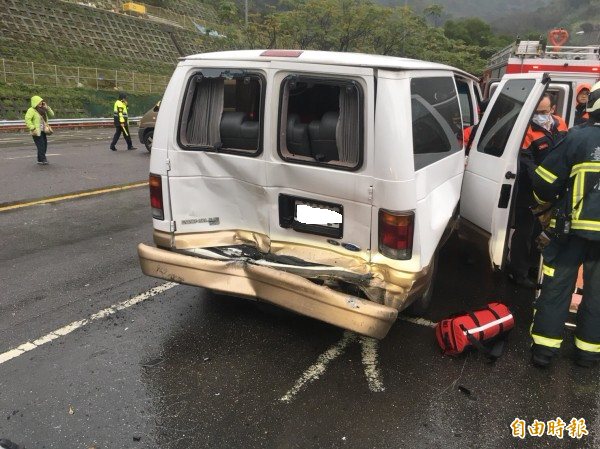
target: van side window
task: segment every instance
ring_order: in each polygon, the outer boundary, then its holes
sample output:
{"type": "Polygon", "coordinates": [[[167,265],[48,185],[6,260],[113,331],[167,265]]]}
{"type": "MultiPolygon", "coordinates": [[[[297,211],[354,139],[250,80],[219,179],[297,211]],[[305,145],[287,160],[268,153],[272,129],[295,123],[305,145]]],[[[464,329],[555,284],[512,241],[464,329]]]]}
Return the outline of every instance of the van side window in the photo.
{"type": "Polygon", "coordinates": [[[361,112],[363,103],[363,94],[357,83],[346,80],[320,79],[293,75],[285,78],[281,86],[278,153],[284,160],[302,164],[325,165],[334,168],[353,170],[359,167],[362,160],[363,137],[363,121],[361,112]]]}
{"type": "Polygon", "coordinates": [[[459,143],[462,138],[462,122],[457,94],[453,78],[449,77],[430,77],[425,78],[412,78],[411,83],[411,101],[413,144],[413,152],[415,156],[415,170],[419,169],[462,149],[459,143]]]}
{"type": "Polygon", "coordinates": [[[549,94],[553,95],[556,101],[556,108],[554,114],[563,118],[568,126],[570,123],[572,109],[571,105],[575,104],[575,94],[571,88],[570,83],[562,82],[551,82],[547,91],[549,94]]]}
{"type": "Polygon", "coordinates": [[[191,77],[186,91],[178,136],[178,141],[182,148],[189,150],[217,151],[250,155],[258,155],[261,150],[262,109],[264,85],[263,78],[258,74],[250,73],[244,70],[218,69],[205,69],[191,77]]]}
{"type": "Polygon", "coordinates": [[[462,126],[467,127],[473,125],[474,121],[473,112],[475,108],[473,104],[470,90],[469,86],[466,82],[456,79],[457,88],[462,115],[462,126]]]}
{"type": "Polygon", "coordinates": [[[517,79],[513,80],[509,80],[504,86],[493,106],[486,121],[477,146],[477,151],[486,153],[492,156],[500,157],[503,153],[515,123],[526,100],[535,84],[535,80],[524,80],[517,79]]]}

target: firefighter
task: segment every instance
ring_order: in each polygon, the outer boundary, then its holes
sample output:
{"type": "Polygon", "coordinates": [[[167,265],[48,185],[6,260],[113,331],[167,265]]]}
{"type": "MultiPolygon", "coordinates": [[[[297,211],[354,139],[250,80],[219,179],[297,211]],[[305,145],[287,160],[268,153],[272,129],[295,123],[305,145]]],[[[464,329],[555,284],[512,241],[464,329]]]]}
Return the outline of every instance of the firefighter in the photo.
{"type": "Polygon", "coordinates": [[[578,309],[575,336],[575,364],[589,368],[600,360],[600,81],[592,87],[586,109],[591,118],[585,125],[572,129],[536,170],[532,176],[533,185],[536,198],[540,204],[553,202],[558,198],[555,205],[555,217],[551,222],[548,232],[553,236],[551,242],[543,251],[543,268],[544,278],[540,295],[535,303],[534,318],[531,330],[532,343],[532,363],[539,367],[546,367],[558,353],[563,339],[564,328],[580,265],[583,265],[584,284],[582,301],[578,309]]]}
{"type": "Polygon", "coordinates": [[[120,137],[122,132],[128,146],[127,150],[133,150],[138,149],[133,146],[128,126],[127,98],[126,94],[121,92],[114,104],[114,125],[116,129],[110,146],[110,150],[117,151],[116,144],[120,137]]]}
{"type": "Polygon", "coordinates": [[[565,135],[568,129],[565,121],[554,113],[556,106],[556,100],[553,95],[545,93],[539,102],[528,129],[519,156],[519,175],[517,180],[514,223],[514,232],[511,239],[510,252],[510,263],[508,269],[508,277],[519,286],[532,289],[536,287],[535,282],[528,276],[537,274],[536,266],[539,260],[539,252],[532,250],[534,238],[540,232],[536,232],[537,221],[531,209],[537,206],[533,193],[531,181],[531,174],[549,152],[565,135]]]}
{"type": "Polygon", "coordinates": [[[576,90],[576,100],[574,126],[584,123],[588,120],[589,116],[586,111],[586,107],[591,86],[585,83],[578,86],[576,90]]]}

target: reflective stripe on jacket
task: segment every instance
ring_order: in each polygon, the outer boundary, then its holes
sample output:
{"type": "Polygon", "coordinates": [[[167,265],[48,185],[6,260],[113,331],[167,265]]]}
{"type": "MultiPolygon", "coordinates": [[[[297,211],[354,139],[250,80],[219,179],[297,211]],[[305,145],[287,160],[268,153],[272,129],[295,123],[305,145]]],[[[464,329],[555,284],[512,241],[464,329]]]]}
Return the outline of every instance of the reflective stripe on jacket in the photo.
{"type": "Polygon", "coordinates": [[[568,128],[564,120],[560,116],[552,115],[553,121],[549,131],[535,124],[531,124],[528,129],[525,138],[521,147],[522,151],[530,151],[535,164],[539,165],[547,154],[546,151],[552,148],[566,135],[568,128]]]}
{"type": "Polygon", "coordinates": [[[555,201],[560,196],[559,202],[567,213],[571,213],[571,232],[584,238],[592,240],[600,240],[600,122],[588,122],[588,124],[570,130],[565,139],[560,142],[535,171],[532,178],[536,199],[542,204],[555,201]]]}
{"type": "Polygon", "coordinates": [[[550,152],[563,138],[566,134],[568,130],[566,123],[561,117],[553,115],[550,131],[536,124],[530,124],[523,142],[519,157],[519,175],[517,181],[517,186],[516,207],[532,207],[536,205],[531,180],[532,173],[550,152]]]}

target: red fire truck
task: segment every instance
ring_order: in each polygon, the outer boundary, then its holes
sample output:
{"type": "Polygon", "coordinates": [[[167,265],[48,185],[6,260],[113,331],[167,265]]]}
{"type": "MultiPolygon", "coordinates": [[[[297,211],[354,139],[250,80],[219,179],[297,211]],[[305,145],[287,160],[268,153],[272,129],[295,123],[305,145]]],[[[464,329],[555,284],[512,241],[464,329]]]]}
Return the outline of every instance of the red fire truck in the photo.
{"type": "Polygon", "coordinates": [[[537,72],[581,74],[587,74],[585,82],[589,82],[589,75],[596,75],[596,78],[600,78],[600,46],[563,46],[569,36],[566,30],[559,29],[549,32],[549,41],[551,45],[546,45],[545,40],[529,41],[517,39],[514,43],[499,51],[490,58],[482,82],[483,97],[489,97],[489,86],[506,74],[537,72]]]}

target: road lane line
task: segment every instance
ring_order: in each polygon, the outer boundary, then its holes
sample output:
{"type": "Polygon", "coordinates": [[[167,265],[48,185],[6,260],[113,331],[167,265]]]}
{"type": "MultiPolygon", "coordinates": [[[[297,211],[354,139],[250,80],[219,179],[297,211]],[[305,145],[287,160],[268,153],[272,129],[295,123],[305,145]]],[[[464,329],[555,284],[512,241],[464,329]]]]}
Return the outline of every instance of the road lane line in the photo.
{"type": "MultiPolygon", "coordinates": [[[[37,157],[37,154],[32,154],[30,155],[26,155],[14,157],[9,157],[3,158],[6,160],[14,160],[26,158],[32,158],[37,157]]],[[[62,156],[62,154],[54,153],[47,153],[46,156],[62,156]]]]}
{"type": "Polygon", "coordinates": [[[343,335],[342,339],[328,349],[318,357],[316,362],[305,371],[296,382],[291,390],[278,400],[282,402],[291,403],[294,398],[307,384],[320,378],[325,372],[329,363],[341,355],[348,345],[354,342],[358,341],[361,346],[362,363],[369,390],[375,393],[385,391],[377,361],[378,343],[376,339],[364,336],[360,336],[360,341],[358,335],[350,331],[346,330],[343,335]]]}
{"type": "MultiPolygon", "coordinates": [[[[358,335],[349,331],[345,331],[341,340],[332,346],[319,356],[316,362],[305,371],[296,382],[292,388],[282,397],[279,400],[286,403],[291,403],[295,397],[307,384],[320,378],[325,372],[328,364],[340,355],[347,346],[358,339],[358,335]]],[[[381,392],[385,391],[381,374],[379,369],[377,360],[378,354],[378,340],[360,335],[361,352],[363,368],[370,392],[381,392]]],[[[399,314],[398,318],[402,320],[426,327],[435,328],[437,323],[421,318],[415,318],[399,314]]]]}
{"type": "Polygon", "coordinates": [[[398,314],[398,319],[400,319],[404,321],[411,322],[411,323],[423,326],[433,328],[437,325],[437,323],[423,318],[419,318],[411,317],[404,315],[400,314],[399,316],[398,314]]]}
{"type": "Polygon", "coordinates": [[[0,212],[36,205],[44,204],[78,198],[89,196],[102,194],[117,191],[130,189],[140,187],[147,186],[149,182],[140,182],[136,183],[88,191],[72,194],[63,195],[41,199],[40,200],[28,201],[15,204],[9,204],[5,206],[0,206],[0,212]]]}
{"type": "Polygon", "coordinates": [[[378,366],[377,360],[378,352],[378,340],[369,337],[361,336],[360,339],[361,343],[362,361],[365,375],[367,379],[368,387],[371,392],[383,392],[385,389],[378,366]]]}
{"type": "Polygon", "coordinates": [[[56,339],[65,336],[82,327],[94,321],[101,319],[146,300],[160,293],[162,293],[180,284],[168,282],[159,286],[153,288],[135,297],[125,301],[120,302],[91,315],[89,318],[76,321],[53,331],[31,342],[27,342],[15,348],[0,354],[0,365],[6,362],[22,355],[56,339]]]}
{"type": "Polygon", "coordinates": [[[314,364],[307,369],[296,382],[292,389],[287,392],[280,400],[282,402],[290,403],[298,392],[307,384],[316,380],[325,372],[327,365],[338,357],[349,344],[357,339],[357,335],[349,331],[345,331],[342,339],[319,356],[315,364],[314,364]]]}

